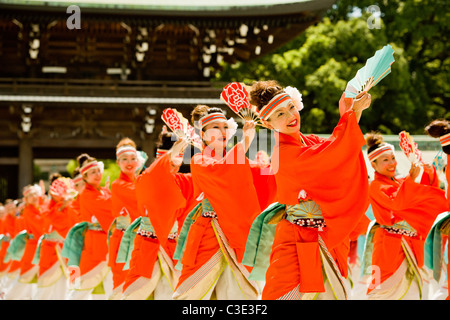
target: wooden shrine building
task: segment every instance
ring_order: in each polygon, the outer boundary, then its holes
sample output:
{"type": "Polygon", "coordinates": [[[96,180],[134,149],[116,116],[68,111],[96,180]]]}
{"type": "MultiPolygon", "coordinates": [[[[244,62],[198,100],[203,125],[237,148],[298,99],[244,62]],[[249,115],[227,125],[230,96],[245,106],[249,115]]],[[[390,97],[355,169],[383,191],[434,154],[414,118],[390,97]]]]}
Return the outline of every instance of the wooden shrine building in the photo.
{"type": "Polygon", "coordinates": [[[155,151],[154,145],[162,126],[161,111],[167,107],[175,107],[187,117],[195,104],[224,105],[219,99],[222,85],[210,81],[223,62],[249,61],[274,50],[300,34],[309,26],[319,21],[325,12],[335,1],[237,0],[166,0],[162,1],[122,0],[79,0],[77,6],[69,8],[65,1],[19,1],[0,0],[0,201],[20,197],[22,188],[33,181],[33,164],[35,159],[73,159],[84,151],[99,159],[115,159],[114,147],[122,137],[130,137],[152,158],[155,151]]]}

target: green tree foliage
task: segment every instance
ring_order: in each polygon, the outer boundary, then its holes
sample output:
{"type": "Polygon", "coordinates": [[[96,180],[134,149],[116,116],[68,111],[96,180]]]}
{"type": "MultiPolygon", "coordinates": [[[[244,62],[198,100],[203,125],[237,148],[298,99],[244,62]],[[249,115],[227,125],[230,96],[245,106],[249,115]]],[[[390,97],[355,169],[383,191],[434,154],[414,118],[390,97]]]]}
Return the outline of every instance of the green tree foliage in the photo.
{"type": "Polygon", "coordinates": [[[305,107],[302,114],[302,132],[327,133],[331,132],[339,119],[338,102],[348,82],[373,54],[387,44],[391,44],[394,49],[394,61],[391,74],[370,91],[372,98],[372,107],[364,112],[360,123],[363,131],[378,130],[386,134],[396,134],[402,130],[406,130],[413,134],[423,134],[423,127],[431,120],[437,118],[450,118],[449,104],[449,57],[450,43],[448,38],[449,30],[449,12],[444,6],[445,1],[422,1],[418,0],[373,2],[373,0],[340,0],[330,10],[320,23],[310,27],[300,36],[275,52],[250,62],[227,65],[217,74],[217,81],[238,81],[250,84],[256,80],[275,79],[285,86],[296,86],[302,94],[305,107]],[[379,20],[368,8],[375,4],[380,10],[379,20]],[[351,14],[359,7],[362,14],[358,18],[351,14]],[[379,22],[379,28],[370,28],[369,22],[379,22]]]}

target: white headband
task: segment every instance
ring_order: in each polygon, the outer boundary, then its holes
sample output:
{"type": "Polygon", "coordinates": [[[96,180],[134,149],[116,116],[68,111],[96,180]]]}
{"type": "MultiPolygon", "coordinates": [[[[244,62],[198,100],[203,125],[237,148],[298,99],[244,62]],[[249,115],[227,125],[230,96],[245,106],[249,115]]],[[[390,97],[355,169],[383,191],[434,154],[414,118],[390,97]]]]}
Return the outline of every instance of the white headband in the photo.
{"type": "Polygon", "coordinates": [[[199,125],[200,129],[202,129],[207,125],[210,123],[215,122],[226,122],[227,120],[226,116],[223,113],[219,112],[213,112],[215,113],[208,114],[199,119],[199,125]]]}
{"type": "Polygon", "coordinates": [[[103,162],[99,161],[93,161],[88,163],[80,169],[80,172],[82,175],[88,171],[97,167],[98,167],[103,174],[104,166],[103,162]]]}
{"type": "Polygon", "coordinates": [[[135,154],[136,156],[137,152],[136,149],[132,146],[128,145],[124,145],[124,146],[119,147],[116,152],[116,157],[117,159],[124,154],[129,153],[135,154]]]}
{"type": "Polygon", "coordinates": [[[395,152],[395,148],[393,145],[386,143],[384,143],[379,146],[379,147],[372,151],[368,154],[368,157],[370,161],[374,161],[375,160],[385,153],[390,152],[395,152]]]}

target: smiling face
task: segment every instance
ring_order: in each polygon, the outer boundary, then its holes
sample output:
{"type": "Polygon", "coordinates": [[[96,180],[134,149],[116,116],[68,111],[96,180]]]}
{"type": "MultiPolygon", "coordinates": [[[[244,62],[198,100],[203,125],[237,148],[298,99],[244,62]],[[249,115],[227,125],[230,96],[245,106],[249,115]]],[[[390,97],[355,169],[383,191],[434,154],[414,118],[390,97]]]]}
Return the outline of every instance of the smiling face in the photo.
{"type": "Polygon", "coordinates": [[[138,166],[138,159],[136,153],[125,153],[117,160],[117,164],[119,165],[121,171],[128,176],[134,176],[138,166]]]}
{"type": "Polygon", "coordinates": [[[212,122],[204,127],[203,132],[203,139],[208,147],[214,150],[222,150],[226,147],[227,143],[229,137],[227,137],[228,123],[226,122],[212,122]]]}
{"type": "Polygon", "coordinates": [[[87,171],[84,175],[85,182],[97,188],[101,186],[100,185],[102,178],[102,172],[98,166],[95,167],[87,171]]]}
{"type": "Polygon", "coordinates": [[[300,115],[298,111],[294,105],[292,101],[291,101],[285,106],[277,108],[269,118],[264,122],[269,128],[285,134],[292,135],[298,133],[300,129],[300,115]]]}
{"type": "Polygon", "coordinates": [[[395,177],[397,162],[394,154],[391,150],[390,152],[386,152],[375,160],[371,162],[371,164],[374,170],[380,174],[381,174],[387,177],[391,178],[395,177]]]}

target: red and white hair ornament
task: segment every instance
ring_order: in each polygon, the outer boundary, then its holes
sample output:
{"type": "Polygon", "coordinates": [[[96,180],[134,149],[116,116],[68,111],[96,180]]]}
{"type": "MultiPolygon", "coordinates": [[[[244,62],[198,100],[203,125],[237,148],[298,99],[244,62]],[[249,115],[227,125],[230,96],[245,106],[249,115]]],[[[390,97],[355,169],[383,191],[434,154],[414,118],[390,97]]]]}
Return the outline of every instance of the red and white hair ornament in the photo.
{"type": "Polygon", "coordinates": [[[368,154],[368,158],[370,161],[374,161],[382,155],[386,153],[395,152],[395,148],[393,145],[386,143],[382,143],[379,147],[372,151],[368,154]]]}
{"type": "Polygon", "coordinates": [[[116,152],[116,158],[119,159],[120,157],[121,156],[127,154],[132,154],[137,155],[137,150],[132,146],[128,145],[124,145],[124,146],[119,147],[116,152]]]}
{"type": "Polygon", "coordinates": [[[450,133],[448,133],[444,135],[439,137],[439,140],[442,147],[450,145],[450,133]]]}
{"type": "Polygon", "coordinates": [[[82,167],[81,166],[80,171],[81,175],[83,175],[90,170],[94,169],[95,168],[99,168],[102,173],[103,173],[104,166],[103,162],[99,161],[93,161],[86,164],[82,167]]]}
{"type": "Polygon", "coordinates": [[[267,120],[278,108],[288,106],[289,103],[293,101],[289,94],[285,93],[287,92],[283,92],[276,95],[271,99],[267,105],[263,106],[259,112],[260,116],[262,120],[267,120]]]}

